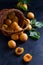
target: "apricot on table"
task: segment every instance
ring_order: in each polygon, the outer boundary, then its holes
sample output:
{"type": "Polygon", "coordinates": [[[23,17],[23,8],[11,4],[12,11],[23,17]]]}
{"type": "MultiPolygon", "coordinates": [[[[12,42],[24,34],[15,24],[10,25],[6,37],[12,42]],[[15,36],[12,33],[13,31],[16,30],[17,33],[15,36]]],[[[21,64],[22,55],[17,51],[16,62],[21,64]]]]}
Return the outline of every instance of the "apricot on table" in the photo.
{"type": "Polygon", "coordinates": [[[16,46],[16,42],[12,40],[8,41],[8,44],[9,48],[15,48],[16,46]]]}
{"type": "Polygon", "coordinates": [[[17,47],[15,50],[16,55],[20,55],[24,52],[24,48],[20,47],[17,47]]]}
{"type": "Polygon", "coordinates": [[[28,53],[23,56],[23,60],[26,62],[30,62],[32,59],[32,55],[28,53]]]}
{"type": "Polygon", "coordinates": [[[28,37],[29,36],[25,33],[21,33],[20,36],[20,40],[24,42],[27,41],[28,37]]]}
{"type": "Polygon", "coordinates": [[[28,11],[27,16],[29,19],[34,19],[35,16],[33,12],[29,12],[28,11]]]}
{"type": "Polygon", "coordinates": [[[12,34],[11,37],[11,39],[16,40],[20,39],[19,38],[19,35],[17,34],[12,34]]]}

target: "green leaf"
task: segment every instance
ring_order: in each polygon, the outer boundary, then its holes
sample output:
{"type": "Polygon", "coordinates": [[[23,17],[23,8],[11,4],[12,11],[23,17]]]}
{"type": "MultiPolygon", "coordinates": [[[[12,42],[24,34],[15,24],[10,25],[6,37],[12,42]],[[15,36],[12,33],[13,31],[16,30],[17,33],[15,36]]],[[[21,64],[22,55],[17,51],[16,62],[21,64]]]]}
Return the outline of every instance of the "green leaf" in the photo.
{"type": "Polygon", "coordinates": [[[22,2],[20,3],[24,4],[23,0],[18,0],[18,2],[22,2]]]}
{"type": "Polygon", "coordinates": [[[38,22],[36,19],[32,19],[34,20],[31,20],[31,24],[33,28],[42,28],[43,27],[43,23],[42,22],[38,22]]]}
{"type": "Polygon", "coordinates": [[[22,7],[23,3],[22,5],[22,2],[18,2],[17,6],[18,8],[22,7]]]}
{"type": "Polygon", "coordinates": [[[32,19],[34,20],[31,20],[30,24],[34,27],[35,27],[36,19],[32,19]]]}
{"type": "Polygon", "coordinates": [[[38,28],[42,28],[43,27],[43,23],[41,22],[36,22],[35,26],[38,28]]]}
{"type": "Polygon", "coordinates": [[[27,4],[31,1],[29,0],[24,0],[24,3],[27,4]]]}
{"type": "Polygon", "coordinates": [[[21,3],[27,4],[31,1],[29,0],[18,0],[18,2],[23,2],[21,3]]]}
{"type": "Polygon", "coordinates": [[[29,35],[31,38],[36,40],[40,38],[40,33],[38,32],[32,31],[28,32],[31,34],[29,35]]]}

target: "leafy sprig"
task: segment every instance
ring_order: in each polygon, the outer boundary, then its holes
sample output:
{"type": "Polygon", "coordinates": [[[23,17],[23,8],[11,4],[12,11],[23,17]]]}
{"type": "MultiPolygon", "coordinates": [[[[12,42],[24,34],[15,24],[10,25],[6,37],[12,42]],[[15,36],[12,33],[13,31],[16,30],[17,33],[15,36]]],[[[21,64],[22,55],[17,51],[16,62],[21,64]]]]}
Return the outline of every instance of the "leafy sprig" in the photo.
{"type": "Polygon", "coordinates": [[[43,23],[38,21],[35,19],[31,20],[31,22],[32,30],[27,32],[29,32],[29,35],[31,38],[36,40],[40,38],[40,33],[35,30],[38,28],[42,28],[43,27],[43,23]]]}
{"type": "Polygon", "coordinates": [[[32,19],[34,20],[31,20],[31,23],[32,27],[37,28],[42,28],[43,27],[43,23],[36,20],[36,19],[32,19]]]}
{"type": "Polygon", "coordinates": [[[32,39],[36,40],[40,38],[40,33],[35,31],[30,31],[29,33],[31,34],[29,35],[32,39]]]}

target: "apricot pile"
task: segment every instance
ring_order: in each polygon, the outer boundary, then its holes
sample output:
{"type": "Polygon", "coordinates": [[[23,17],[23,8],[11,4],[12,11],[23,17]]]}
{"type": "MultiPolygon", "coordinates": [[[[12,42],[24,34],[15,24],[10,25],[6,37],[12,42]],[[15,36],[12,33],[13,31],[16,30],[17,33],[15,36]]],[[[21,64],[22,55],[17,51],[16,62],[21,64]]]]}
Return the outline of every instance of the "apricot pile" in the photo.
{"type": "MultiPolygon", "coordinates": [[[[3,24],[2,27],[4,29],[8,30],[9,31],[13,31],[17,32],[22,30],[23,28],[22,26],[21,28],[19,24],[18,21],[19,23],[19,18],[16,16],[14,12],[12,12],[8,14],[6,19],[5,19],[3,24]]],[[[11,39],[12,40],[8,41],[8,44],[9,48],[15,48],[16,48],[16,49],[15,50],[16,55],[20,55],[24,52],[24,48],[22,47],[17,47],[17,48],[16,47],[16,42],[15,41],[19,40],[23,42],[27,41],[28,39],[28,35],[22,31],[23,32],[18,33],[14,33],[10,35],[11,39]]],[[[23,20],[23,25],[24,27],[24,23],[26,25],[28,25],[27,30],[32,30],[32,27],[30,23],[30,19],[34,19],[34,14],[32,12],[28,12],[27,17],[28,17],[27,21],[25,20],[23,20]]],[[[25,54],[23,58],[24,61],[26,62],[30,62],[32,60],[32,56],[28,53],[29,54],[25,54]]],[[[3,33],[5,36],[7,35],[3,32],[3,33]]]]}
{"type": "MultiPolygon", "coordinates": [[[[20,26],[18,22],[19,22],[19,18],[16,16],[15,12],[11,12],[7,15],[6,19],[5,19],[3,24],[2,27],[3,28],[9,31],[13,31],[17,32],[23,30],[23,27],[21,27],[20,26]]],[[[22,32],[19,34],[13,34],[11,35],[11,39],[17,41],[15,40],[20,40],[24,42],[25,41],[27,41],[28,37],[28,35],[26,33],[22,32]]],[[[27,15],[28,18],[26,22],[26,20],[23,20],[23,25],[24,27],[24,23],[26,25],[28,25],[27,30],[31,30],[32,28],[31,24],[30,23],[30,19],[33,19],[34,18],[34,14],[32,12],[28,12],[27,15]]],[[[4,32],[2,33],[5,35],[6,35],[4,32]]]]}

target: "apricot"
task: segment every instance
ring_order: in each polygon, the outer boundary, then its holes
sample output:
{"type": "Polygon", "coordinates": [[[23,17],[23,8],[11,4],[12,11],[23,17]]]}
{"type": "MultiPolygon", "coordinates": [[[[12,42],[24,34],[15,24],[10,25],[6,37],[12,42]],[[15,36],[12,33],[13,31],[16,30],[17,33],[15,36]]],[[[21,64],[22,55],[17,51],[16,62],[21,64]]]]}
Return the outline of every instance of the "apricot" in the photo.
{"type": "Polygon", "coordinates": [[[4,24],[2,26],[3,29],[7,29],[8,27],[8,25],[4,24]]]}
{"type": "Polygon", "coordinates": [[[31,30],[32,28],[31,24],[30,26],[29,24],[27,30],[31,30]]]}
{"type": "Polygon", "coordinates": [[[18,23],[18,17],[16,15],[15,18],[11,20],[14,22],[14,21],[18,23]]]}
{"type": "Polygon", "coordinates": [[[24,52],[24,48],[20,47],[17,47],[15,50],[16,55],[20,55],[24,52]]]}
{"type": "Polygon", "coordinates": [[[32,59],[32,55],[28,53],[24,55],[23,60],[26,62],[30,62],[32,59]]]}
{"type": "Polygon", "coordinates": [[[29,19],[34,19],[35,16],[33,12],[29,12],[28,11],[27,16],[29,19]]]}
{"type": "Polygon", "coordinates": [[[10,19],[6,19],[5,23],[7,23],[5,24],[9,26],[12,22],[10,19]]]}
{"type": "Polygon", "coordinates": [[[26,33],[22,33],[21,35],[20,33],[20,40],[24,42],[27,41],[28,37],[26,33]]]}
{"type": "Polygon", "coordinates": [[[9,48],[15,48],[16,46],[16,42],[12,40],[8,41],[8,44],[9,48]]]}
{"type": "Polygon", "coordinates": [[[17,34],[12,34],[11,37],[11,39],[16,40],[20,39],[19,38],[19,35],[17,34]]]}
{"type": "Polygon", "coordinates": [[[11,20],[15,18],[15,13],[14,12],[10,12],[7,17],[9,17],[7,18],[11,20]]]}

